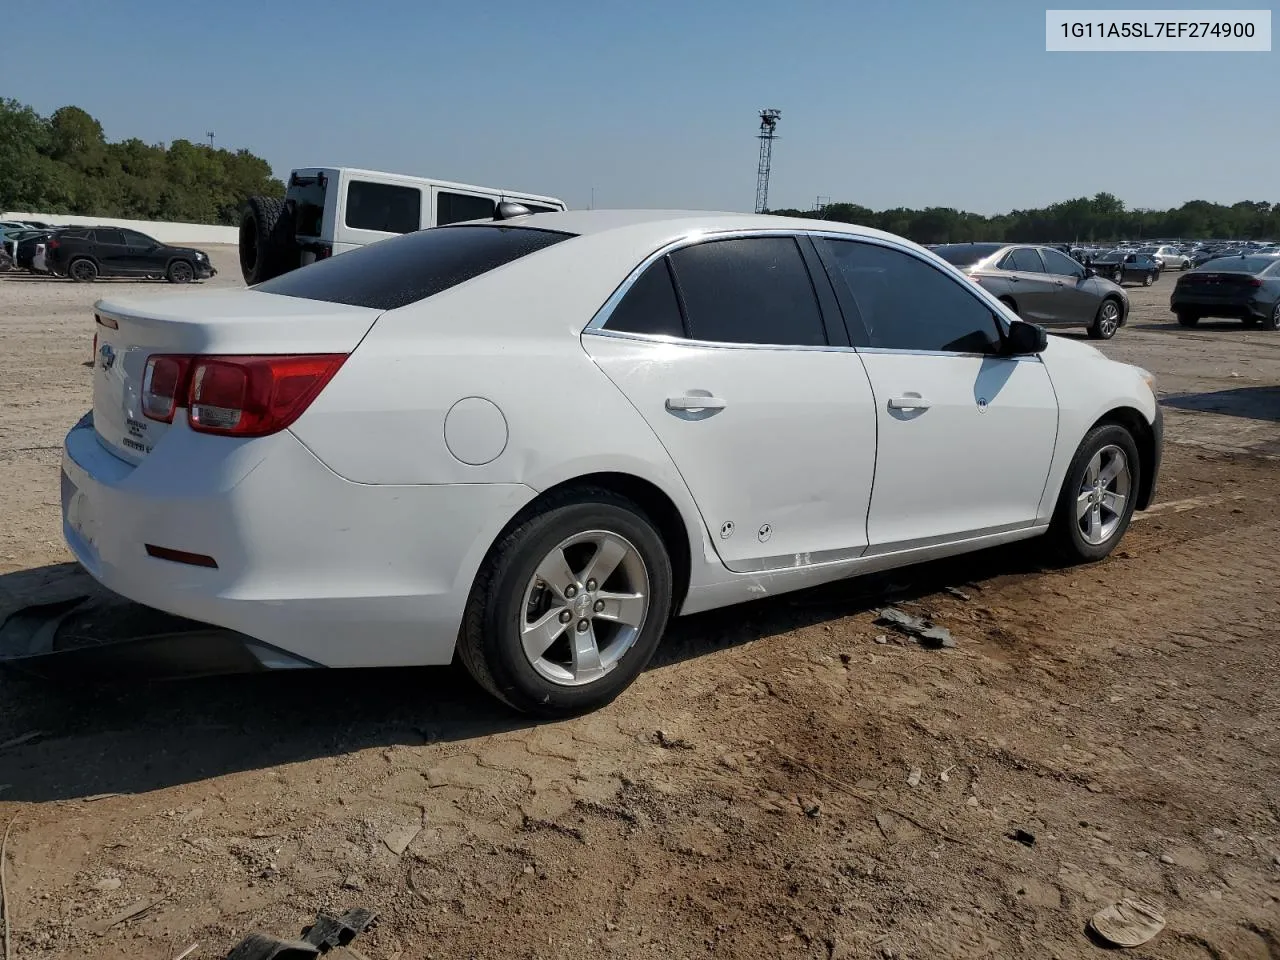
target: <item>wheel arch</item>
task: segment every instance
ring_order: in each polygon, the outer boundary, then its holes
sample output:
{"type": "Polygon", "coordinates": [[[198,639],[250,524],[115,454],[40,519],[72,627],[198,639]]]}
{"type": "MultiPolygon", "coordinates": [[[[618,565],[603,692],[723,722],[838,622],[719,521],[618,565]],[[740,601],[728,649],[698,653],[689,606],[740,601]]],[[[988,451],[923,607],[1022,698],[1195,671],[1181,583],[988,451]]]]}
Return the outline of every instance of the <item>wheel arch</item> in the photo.
{"type": "Polygon", "coordinates": [[[1142,413],[1134,407],[1121,406],[1112,409],[1101,416],[1090,426],[1089,431],[1104,424],[1115,424],[1127,430],[1133,438],[1138,449],[1140,471],[1137,510],[1145,510],[1150,504],[1154,491],[1155,475],[1159,458],[1155,430],[1142,413]]]}
{"type": "Polygon", "coordinates": [[[672,567],[672,614],[676,615],[683,605],[692,579],[692,543],[696,533],[690,531],[680,510],[673,499],[656,483],[633,474],[615,471],[603,471],[583,474],[566,479],[544,489],[512,516],[496,535],[485,552],[486,557],[516,527],[549,506],[572,498],[576,491],[606,490],[634,502],[654,525],[667,550],[672,567]]]}

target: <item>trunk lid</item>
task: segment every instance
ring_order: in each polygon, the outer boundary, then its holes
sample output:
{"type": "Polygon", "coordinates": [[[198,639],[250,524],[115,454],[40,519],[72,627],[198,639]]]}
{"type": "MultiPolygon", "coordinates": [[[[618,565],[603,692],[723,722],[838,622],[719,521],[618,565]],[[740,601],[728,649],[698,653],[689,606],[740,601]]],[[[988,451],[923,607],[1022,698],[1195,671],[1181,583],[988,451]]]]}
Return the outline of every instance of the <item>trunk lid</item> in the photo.
{"type": "MultiPolygon", "coordinates": [[[[154,354],[214,355],[351,353],[379,316],[380,310],[250,291],[229,291],[207,295],[184,295],[142,300],[100,300],[95,306],[96,347],[93,359],[93,394],[94,426],[100,440],[115,456],[135,465],[146,457],[171,425],[147,418],[142,412],[142,391],[147,358],[154,354]]],[[[174,419],[186,416],[180,409],[174,419]]]]}

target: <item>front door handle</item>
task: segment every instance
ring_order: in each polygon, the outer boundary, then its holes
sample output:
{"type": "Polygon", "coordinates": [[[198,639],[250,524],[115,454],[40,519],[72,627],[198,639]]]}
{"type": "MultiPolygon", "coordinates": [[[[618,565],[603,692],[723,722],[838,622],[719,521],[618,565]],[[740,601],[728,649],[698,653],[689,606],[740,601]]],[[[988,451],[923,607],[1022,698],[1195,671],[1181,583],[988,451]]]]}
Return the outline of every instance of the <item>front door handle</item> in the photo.
{"type": "Polygon", "coordinates": [[[929,400],[919,396],[903,396],[890,398],[888,402],[889,409],[904,410],[927,410],[932,406],[929,400]]]}
{"type": "Polygon", "coordinates": [[[669,397],[666,401],[666,408],[670,410],[691,411],[724,409],[728,404],[723,398],[707,395],[684,395],[676,397],[669,397]]]}

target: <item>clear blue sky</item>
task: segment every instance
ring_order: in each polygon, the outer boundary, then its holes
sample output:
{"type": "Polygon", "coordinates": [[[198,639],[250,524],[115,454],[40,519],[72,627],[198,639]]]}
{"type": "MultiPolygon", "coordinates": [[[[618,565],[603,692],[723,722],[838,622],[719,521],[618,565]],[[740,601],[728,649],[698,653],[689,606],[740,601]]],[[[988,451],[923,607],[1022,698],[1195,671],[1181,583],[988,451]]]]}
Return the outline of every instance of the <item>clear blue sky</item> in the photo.
{"type": "MultiPolygon", "coordinates": [[[[943,205],[990,213],[1110,190],[1132,206],[1165,207],[1191,199],[1280,201],[1280,53],[1045,53],[1044,9],[1068,4],[1022,0],[785,0],[594,0],[431,2],[224,0],[185,4],[164,0],[62,0],[56,5],[15,0],[4,5],[4,92],[46,114],[64,103],[82,106],[102,122],[109,139],[198,140],[211,129],[222,146],[250,148],[284,174],[293,166],[326,164],[362,166],[554,194],[575,206],[611,206],[751,209],[754,199],[759,107],[781,108],[769,205],[810,207],[817,195],[874,207],[943,205]]],[[[1201,0],[1188,8],[1261,6],[1201,0]]],[[[1111,5],[1095,0],[1084,7],[1159,7],[1139,2],[1111,5]]]]}

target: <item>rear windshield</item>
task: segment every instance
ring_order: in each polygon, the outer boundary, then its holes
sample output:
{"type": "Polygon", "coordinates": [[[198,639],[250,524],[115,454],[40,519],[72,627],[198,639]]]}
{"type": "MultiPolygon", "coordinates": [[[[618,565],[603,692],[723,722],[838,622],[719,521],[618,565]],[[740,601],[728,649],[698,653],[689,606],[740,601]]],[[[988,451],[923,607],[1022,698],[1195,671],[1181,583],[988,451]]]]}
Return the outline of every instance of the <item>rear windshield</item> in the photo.
{"type": "Polygon", "coordinates": [[[1241,272],[1256,274],[1275,264],[1276,260],[1269,257],[1238,257],[1214,259],[1209,261],[1200,268],[1204,272],[1241,272]]]}
{"type": "Polygon", "coordinates": [[[417,302],[520,258],[570,238],[575,234],[522,227],[470,225],[431,228],[392,238],[316,262],[252,287],[259,292],[387,310],[417,302]]]}
{"type": "Polygon", "coordinates": [[[328,177],[324,175],[302,176],[296,174],[291,177],[286,194],[286,201],[294,201],[295,235],[302,237],[320,237],[322,230],[326,194],[328,183],[328,177]]]}
{"type": "Polygon", "coordinates": [[[968,267],[988,257],[1003,248],[1004,244],[992,243],[968,243],[964,244],[951,244],[941,245],[933,248],[933,252],[949,263],[959,267],[968,267]]]}

